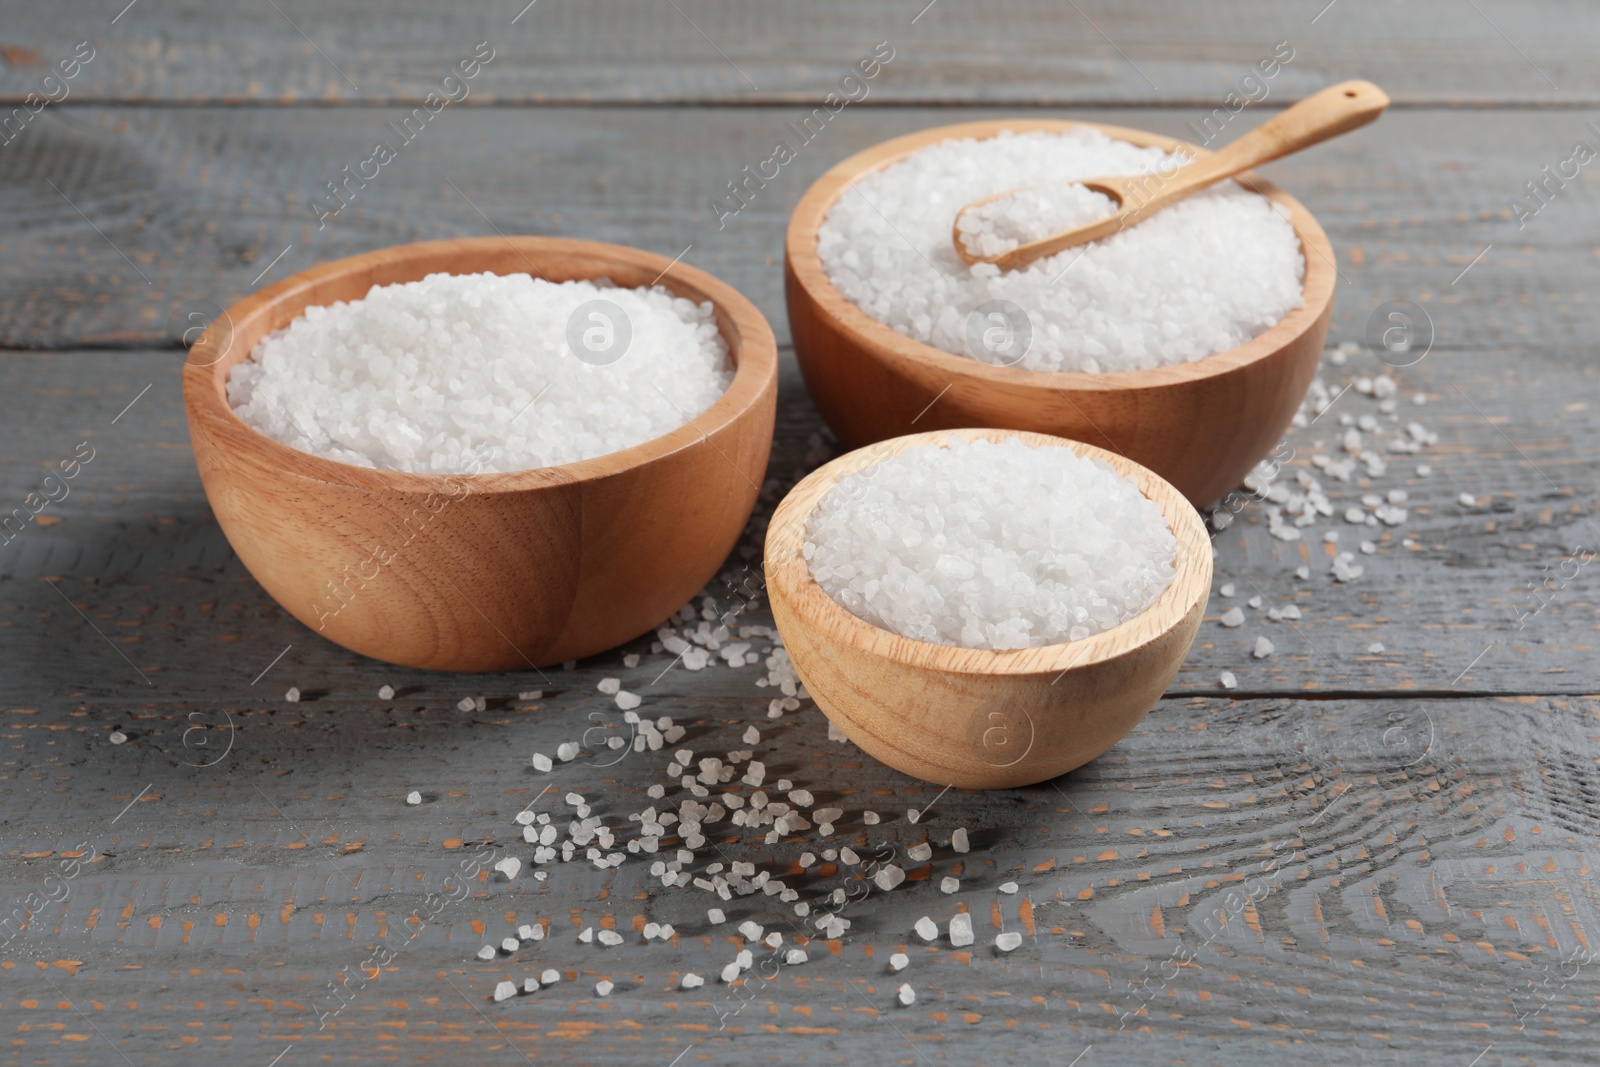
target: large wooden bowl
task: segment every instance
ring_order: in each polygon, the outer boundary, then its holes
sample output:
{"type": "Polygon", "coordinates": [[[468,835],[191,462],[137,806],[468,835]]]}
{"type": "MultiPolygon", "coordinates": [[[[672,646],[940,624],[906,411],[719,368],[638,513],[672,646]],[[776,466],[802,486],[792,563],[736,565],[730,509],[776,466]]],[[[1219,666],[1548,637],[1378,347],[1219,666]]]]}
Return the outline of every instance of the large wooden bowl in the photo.
{"type": "Polygon", "coordinates": [[[968,788],[1007,788],[1051,779],[1092,760],[1125,736],[1155,704],[1179,669],[1197,633],[1209,594],[1212,572],[1211,544],[1198,514],[1172,485],[1126,458],[1082,442],[1011,430],[970,429],[937,431],[900,437],[841,456],[805,477],[780,504],[769,527],[765,551],[768,597],[789,658],[819,708],[858,746],[892,768],[933,783],[968,788]],[[1160,506],[1178,542],[1175,579],[1150,608],[1129,621],[1081,641],[1008,651],[962,648],[908,639],[866,622],[837,603],[815,582],[802,552],[807,522],[818,501],[840,478],[905,449],[951,440],[981,439],[1070,446],[1079,455],[1103,459],[1160,506]]]}
{"type": "Polygon", "coordinates": [[[953,138],[989,138],[1004,130],[1057,132],[1088,126],[1118,140],[1207,156],[1207,151],[1173,138],[1123,127],[1042,119],[1012,119],[942,126],[887,141],[836,164],[807,191],[790,218],[785,254],[787,308],[796,352],[812,399],[843,443],[850,448],[916,431],[967,426],[1000,426],[1063,436],[1099,445],[1149,467],[1174,485],[1197,506],[1209,505],[1235,486],[1281,438],[1313,379],[1328,327],[1336,274],[1332,249],[1322,229],[1302,205],[1275,186],[1247,172],[1238,179],[1286,208],[1306,259],[1303,306],[1245,345],[1193,362],[1147,370],[1099,374],[1038,372],[988,364],[918,342],[867,316],[833,287],[817,255],[817,234],[824,217],[851,183],[924,147],[953,138]]]}
{"type": "Polygon", "coordinates": [[[469,671],[520,669],[578,658],[618,645],[660,624],[715,575],[752,512],[769,455],[776,401],[776,347],[770,326],[750,301],[704,272],[644,251],[587,241],[520,236],[452,240],[397,247],[331,262],[286,279],[232,306],[191,351],[184,372],[184,399],[196,460],[212,509],[235,551],[254,577],[286,610],[327,638],[366,656],[414,667],[469,671]],[[661,283],[683,298],[711,302],[737,370],[729,390],[691,423],[641,445],[581,462],[517,472],[446,476],[358,468],[307,454],[268,438],[237,418],[224,395],[226,377],[266,333],[284,327],[307,307],[363,297],[371,286],[412,281],[434,272],[484,273],[537,273],[552,281],[608,277],[621,287],[661,283]]]}

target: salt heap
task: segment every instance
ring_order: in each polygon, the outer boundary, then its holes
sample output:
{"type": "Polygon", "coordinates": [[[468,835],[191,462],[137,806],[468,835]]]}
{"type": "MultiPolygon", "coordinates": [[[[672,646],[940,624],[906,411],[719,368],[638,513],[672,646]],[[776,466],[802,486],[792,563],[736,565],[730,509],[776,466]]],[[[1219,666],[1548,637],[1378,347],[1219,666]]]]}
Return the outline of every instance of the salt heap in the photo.
{"type": "MultiPolygon", "coordinates": [[[[1063,132],[1004,133],[986,140],[960,139],[929,146],[880,171],[864,176],[841,196],[818,229],[818,255],[832,284],[868,316],[908,336],[952,353],[1032,370],[1102,372],[1142,369],[1200,359],[1247,342],[1303,304],[1304,261],[1298,238],[1281,207],[1229,180],[1155,213],[1138,225],[1007,273],[990,264],[966,265],[952,246],[951,227],[964,204],[1022,187],[1059,191],[1094,177],[1150,173],[1153,191],[1181,164],[1180,158],[1080,129],[1063,132]],[[1003,324],[1028,340],[1019,355],[1010,343],[990,344],[996,302],[1008,303],[1003,324]]],[[[1025,225],[1033,198],[1020,195],[995,204],[996,221],[974,221],[979,244],[1048,235],[1056,215],[1043,209],[1036,226],[1025,225]]]]}
{"type": "Polygon", "coordinates": [[[997,198],[962,214],[956,222],[967,254],[983,257],[995,257],[1030,243],[1107,218],[1116,212],[1118,204],[1109,197],[1078,183],[1068,183],[1054,187],[1028,187],[997,198]]]}
{"type": "Polygon", "coordinates": [[[709,408],[731,383],[735,372],[709,302],[699,305],[660,289],[623,289],[581,280],[556,284],[524,274],[484,275],[433,274],[418,282],[373,287],[363,299],[306,309],[303,316],[261,340],[248,359],[231,370],[227,398],[243,421],[269,436],[302,451],[358,466],[427,473],[464,473],[522,470],[583,460],[637,445],[680,427],[709,408]],[[585,351],[576,354],[569,339],[578,338],[585,351]]]}
{"type": "Polygon", "coordinates": [[[1032,446],[1010,438],[998,443],[981,440],[911,448],[840,480],[823,496],[809,517],[803,551],[815,580],[841,605],[869,623],[921,641],[974,648],[1013,649],[1080,640],[1120,624],[1152,605],[1175,575],[1176,540],[1159,506],[1102,461],[1080,457],[1066,446],[1032,446]]]}

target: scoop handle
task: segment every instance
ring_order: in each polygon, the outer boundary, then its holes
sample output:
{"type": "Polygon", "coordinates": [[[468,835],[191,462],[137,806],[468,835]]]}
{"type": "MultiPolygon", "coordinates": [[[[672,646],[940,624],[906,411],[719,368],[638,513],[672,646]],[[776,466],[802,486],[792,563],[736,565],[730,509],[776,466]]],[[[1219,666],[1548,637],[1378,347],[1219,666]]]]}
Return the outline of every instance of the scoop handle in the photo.
{"type": "Polygon", "coordinates": [[[1364,80],[1351,80],[1326,88],[1292,106],[1206,158],[1179,172],[1186,186],[1211,183],[1312,146],[1374,121],[1390,103],[1389,97],[1375,84],[1364,80]]]}

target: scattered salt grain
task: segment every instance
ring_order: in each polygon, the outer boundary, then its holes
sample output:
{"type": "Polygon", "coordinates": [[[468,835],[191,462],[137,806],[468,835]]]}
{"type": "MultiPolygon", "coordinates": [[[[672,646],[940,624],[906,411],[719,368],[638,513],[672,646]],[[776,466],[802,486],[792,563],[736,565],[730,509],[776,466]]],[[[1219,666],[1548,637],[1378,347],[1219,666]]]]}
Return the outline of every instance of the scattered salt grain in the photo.
{"type": "Polygon", "coordinates": [[[517,951],[520,947],[520,943],[518,939],[514,937],[509,937],[502,940],[500,947],[503,952],[510,953],[517,951]]]}
{"type": "Polygon", "coordinates": [[[555,968],[545,969],[538,977],[541,984],[546,986],[557,983],[561,980],[561,975],[555,968]]]}
{"type": "Polygon", "coordinates": [[[602,929],[596,933],[596,939],[603,945],[610,947],[614,947],[624,942],[624,937],[613,930],[609,929],[602,929]]]}
{"type": "Polygon", "coordinates": [[[862,815],[862,820],[865,825],[878,825],[880,822],[880,817],[878,813],[874,811],[864,811],[862,815]]]}
{"type": "Polygon", "coordinates": [[[941,891],[946,894],[953,894],[959,890],[960,882],[954,877],[950,876],[946,876],[942,878],[940,885],[941,891]]]}
{"type": "Polygon", "coordinates": [[[594,938],[594,930],[590,927],[586,927],[578,934],[578,941],[585,943],[592,943],[594,938]]]}
{"type": "Polygon", "coordinates": [[[514,982],[508,981],[501,981],[496,985],[493,998],[497,1002],[504,1001],[514,997],[517,993],[517,988],[514,982]]]}
{"type": "Polygon", "coordinates": [[[1241,626],[1244,622],[1244,614],[1241,608],[1234,606],[1227,609],[1219,619],[1221,625],[1228,628],[1235,628],[1241,626]]]}
{"type": "Polygon", "coordinates": [[[1463,507],[1474,507],[1476,504],[1476,498],[1472,493],[1462,492],[1458,497],[1458,503],[1463,507]]]}
{"type": "Polygon", "coordinates": [[[914,989],[908,984],[902,984],[897,991],[897,997],[900,1004],[904,1006],[909,1006],[915,1002],[916,996],[914,989]]]}
{"type": "Polygon", "coordinates": [[[704,985],[704,980],[700,975],[693,973],[687,973],[682,978],[680,984],[682,989],[691,989],[698,988],[704,985]]]}
{"type": "Polygon", "coordinates": [[[291,687],[285,692],[284,701],[291,703],[296,703],[300,701],[301,697],[301,691],[296,687],[291,687]]]}
{"type": "Polygon", "coordinates": [[[642,699],[636,694],[624,690],[617,693],[615,697],[616,706],[620,709],[626,711],[638,708],[642,703],[642,699]]]}
{"type": "Polygon", "coordinates": [[[258,343],[248,359],[234,367],[227,382],[228,399],[244,422],[296,449],[358,466],[432,473],[523,470],[586,459],[628,448],[669,432],[708,409],[732,382],[733,368],[710,306],[672,296],[666,289],[624,289],[577,280],[556,284],[524,274],[433,275],[417,282],[372,287],[362,299],[313,308],[258,343]],[[581,338],[583,353],[568,347],[568,337],[581,338]]]}
{"type": "Polygon", "coordinates": [[[963,947],[973,944],[974,938],[971,915],[965,911],[953,916],[949,923],[948,931],[951,944],[956,947],[963,947]]]}
{"type": "Polygon", "coordinates": [[[378,695],[379,699],[387,701],[394,697],[395,691],[392,686],[386,684],[380,687],[378,691],[378,695]]]}
{"type": "Polygon", "coordinates": [[[789,949],[785,956],[785,963],[789,965],[798,965],[806,963],[809,958],[808,953],[804,950],[796,948],[789,949]]]}
{"type": "Polygon", "coordinates": [[[1225,670],[1220,673],[1220,683],[1223,688],[1231,690],[1237,687],[1237,678],[1234,672],[1225,670]]]}
{"type": "Polygon", "coordinates": [[[602,980],[596,983],[595,991],[598,996],[604,997],[609,995],[614,990],[614,984],[608,980],[602,980]]]}
{"type": "Polygon", "coordinates": [[[542,699],[542,690],[534,690],[530,691],[522,691],[518,693],[518,699],[522,701],[536,701],[542,699]]]}
{"type": "Polygon", "coordinates": [[[536,770],[543,772],[549,772],[553,767],[553,763],[549,757],[541,753],[535,752],[532,757],[531,764],[536,770]]]}
{"type": "Polygon", "coordinates": [[[890,957],[889,964],[892,969],[897,972],[908,966],[910,961],[908,956],[903,953],[895,953],[890,957]]]}
{"type": "Polygon", "coordinates": [[[465,697],[458,701],[456,706],[459,711],[470,712],[475,709],[475,703],[472,697],[465,697]]]}
{"type": "Polygon", "coordinates": [[[938,933],[938,927],[931,918],[924,916],[916,922],[914,928],[917,935],[927,942],[931,942],[937,939],[938,933]]]}
{"type": "Polygon", "coordinates": [[[121,745],[127,741],[127,735],[120,731],[113,731],[108,738],[109,742],[114,745],[121,745]]]}
{"type": "MultiPolygon", "coordinates": [[[[1096,130],[1006,133],[991,138],[954,140],[930,146],[861,179],[835,203],[818,232],[818,254],[833,286],[870,316],[911,337],[953,353],[1034,370],[1103,372],[1139,369],[1197,359],[1245,343],[1303,304],[1300,242],[1287,218],[1266,199],[1228,180],[1103,240],[1064,251],[1019,270],[1003,272],[991,265],[966,266],[950,242],[952,221],[958,206],[1009,190],[1048,183],[1052,190],[1104,174],[1154,173],[1158,182],[1180,171],[1183,158],[1109,138],[1096,130]],[[1032,344],[1019,344],[1023,329],[1002,345],[990,337],[1024,314],[1032,344]],[[1016,312],[988,314],[1002,300],[1016,312]]],[[[1008,213],[1018,214],[1029,207],[1026,197],[1008,213]]],[[[981,227],[1003,242],[994,222],[981,227]]]]}
{"type": "Polygon", "coordinates": [[[1146,609],[1172,581],[1177,548],[1161,508],[1111,468],[1062,446],[1032,446],[1011,438],[998,443],[981,440],[907,449],[833,485],[809,517],[804,548],[814,579],[841,605],[866,621],[913,639],[963,647],[1009,649],[1080,640],[1123,623],[1146,609]]]}
{"type": "Polygon", "coordinates": [[[410,791],[405,798],[405,804],[415,806],[422,803],[422,797],[419,791],[410,791]]]}
{"type": "Polygon", "coordinates": [[[486,944],[480,948],[476,954],[480,960],[491,960],[495,958],[496,954],[496,948],[492,945],[486,944]]]}
{"type": "Polygon", "coordinates": [[[1370,654],[1377,654],[1385,651],[1385,645],[1381,642],[1373,642],[1367,646],[1366,651],[1370,654]]]}
{"type": "Polygon", "coordinates": [[[537,991],[540,987],[537,978],[529,977],[524,979],[522,990],[524,994],[530,994],[537,991]]]}
{"type": "Polygon", "coordinates": [[[1259,659],[1267,658],[1273,654],[1275,647],[1272,641],[1264,636],[1258,636],[1255,643],[1252,653],[1253,657],[1259,659]]]}
{"type": "Polygon", "coordinates": [[[1009,953],[1019,947],[1022,942],[1022,934],[1012,931],[1000,933],[995,939],[995,947],[1001,951],[1009,953]]]}
{"type": "Polygon", "coordinates": [[[621,686],[620,680],[616,678],[608,677],[601,679],[597,685],[598,692],[608,695],[614,695],[620,690],[621,686]]]}
{"type": "Polygon", "coordinates": [[[521,860],[515,857],[506,857],[495,863],[492,868],[501,873],[507,881],[514,880],[520,871],[522,864],[521,860]]]}
{"type": "Polygon", "coordinates": [[[908,858],[915,861],[924,862],[930,859],[932,855],[932,850],[931,845],[926,842],[922,842],[907,849],[908,858]]]}
{"type": "Polygon", "coordinates": [[[1234,597],[1236,590],[1235,584],[1230,582],[1222,585],[1219,590],[1219,594],[1226,598],[1234,597]]]}
{"type": "Polygon", "coordinates": [[[726,921],[724,913],[721,909],[711,908],[708,912],[708,920],[715,925],[719,925],[726,921]]]}
{"type": "Polygon", "coordinates": [[[1001,883],[998,887],[999,891],[1006,894],[1015,894],[1020,890],[1017,882],[1013,881],[1008,881],[1001,883]]]}
{"type": "Polygon", "coordinates": [[[557,758],[564,762],[573,760],[579,753],[579,747],[576,743],[570,742],[562,742],[557,749],[557,758]]]}

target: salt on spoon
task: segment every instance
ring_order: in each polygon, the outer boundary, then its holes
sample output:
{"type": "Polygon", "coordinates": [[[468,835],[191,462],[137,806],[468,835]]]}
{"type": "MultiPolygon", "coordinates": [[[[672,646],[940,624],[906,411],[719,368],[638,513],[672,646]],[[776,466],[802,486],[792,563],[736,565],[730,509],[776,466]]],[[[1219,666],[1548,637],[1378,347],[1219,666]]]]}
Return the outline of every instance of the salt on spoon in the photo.
{"type": "Polygon", "coordinates": [[[1293,106],[1214,153],[1189,162],[1172,173],[1100,177],[1049,192],[1032,187],[1009,190],[965,205],[957,214],[951,231],[956,252],[966,264],[990,263],[1004,270],[1016,269],[1069,248],[1107,237],[1202,189],[1247,170],[1373,122],[1390,103],[1386,94],[1370,81],[1354,80],[1331,86],[1293,106]]]}

